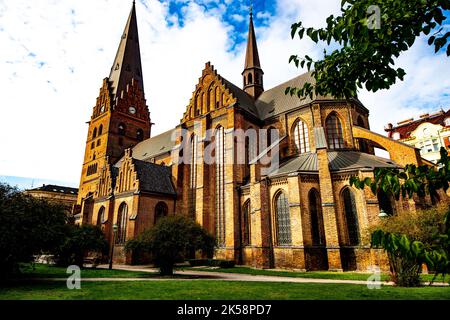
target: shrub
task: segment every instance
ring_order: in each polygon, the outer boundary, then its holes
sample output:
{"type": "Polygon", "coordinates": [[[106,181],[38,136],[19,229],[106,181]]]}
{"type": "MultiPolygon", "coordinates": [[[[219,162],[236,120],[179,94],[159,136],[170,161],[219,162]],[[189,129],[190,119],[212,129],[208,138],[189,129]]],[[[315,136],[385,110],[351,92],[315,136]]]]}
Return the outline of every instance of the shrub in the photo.
{"type": "Polygon", "coordinates": [[[35,255],[52,252],[57,247],[64,241],[66,228],[67,216],[64,207],[42,200],[33,198],[22,193],[17,189],[5,184],[0,184],[0,277],[7,278],[13,274],[20,272],[19,268],[19,264],[24,263],[32,263],[35,255]]]}
{"type": "Polygon", "coordinates": [[[84,263],[84,258],[89,254],[100,256],[107,254],[108,244],[100,227],[89,225],[78,226],[74,225],[68,225],[65,239],[61,246],[55,251],[56,263],[61,266],[76,265],[82,267],[84,263]]]}
{"type": "Polygon", "coordinates": [[[173,216],[162,218],[152,229],[144,231],[137,239],[128,241],[125,247],[127,251],[137,250],[144,253],[150,253],[152,260],[159,269],[162,275],[173,275],[173,267],[175,263],[184,261],[186,256],[191,252],[201,250],[206,256],[212,256],[214,250],[215,242],[214,238],[197,223],[188,217],[174,215],[173,216]]]}
{"type": "Polygon", "coordinates": [[[383,219],[372,231],[372,246],[384,248],[388,255],[391,271],[391,280],[400,286],[416,286],[420,285],[420,279],[421,265],[425,262],[430,269],[434,269],[441,273],[446,273],[445,269],[449,267],[444,264],[448,261],[448,245],[447,250],[443,250],[442,241],[442,237],[447,232],[446,221],[447,213],[441,209],[436,208],[427,210],[419,210],[415,212],[401,213],[397,215],[383,219]]]}

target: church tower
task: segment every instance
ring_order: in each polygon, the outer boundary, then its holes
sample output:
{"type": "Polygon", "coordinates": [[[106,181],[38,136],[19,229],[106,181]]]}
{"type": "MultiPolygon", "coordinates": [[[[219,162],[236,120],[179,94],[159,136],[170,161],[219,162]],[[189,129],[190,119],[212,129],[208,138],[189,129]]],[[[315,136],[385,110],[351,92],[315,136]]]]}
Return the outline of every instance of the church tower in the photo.
{"type": "Polygon", "coordinates": [[[109,77],[104,79],[90,120],[79,191],[78,204],[94,193],[101,170],[107,163],[112,164],[118,161],[123,155],[125,150],[151,137],[151,124],[149,110],[145,98],[139,41],[135,1],[133,5],[121,39],[119,46],[109,77]]]}
{"type": "Polygon", "coordinates": [[[246,55],[245,66],[243,73],[243,90],[246,92],[256,100],[264,91],[264,87],[263,78],[264,73],[261,67],[257,45],[256,36],[254,28],[253,19],[253,10],[251,7],[250,12],[250,18],[248,39],[246,55]]]}

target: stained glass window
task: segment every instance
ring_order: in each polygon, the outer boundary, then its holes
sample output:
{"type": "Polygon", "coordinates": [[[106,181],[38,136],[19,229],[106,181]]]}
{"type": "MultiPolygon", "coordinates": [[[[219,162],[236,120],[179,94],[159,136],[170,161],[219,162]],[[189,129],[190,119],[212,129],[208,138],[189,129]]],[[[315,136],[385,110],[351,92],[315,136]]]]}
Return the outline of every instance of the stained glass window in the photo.
{"type": "Polygon", "coordinates": [[[126,240],[126,236],[128,217],[128,207],[126,203],[122,203],[119,208],[119,211],[117,220],[118,230],[116,242],[118,244],[124,244],[126,240]]]}
{"type": "Polygon", "coordinates": [[[359,230],[357,212],[355,198],[354,193],[349,189],[351,188],[346,188],[343,192],[342,196],[343,196],[345,214],[345,218],[347,227],[349,241],[348,245],[355,246],[359,244],[359,230]]]}
{"type": "Polygon", "coordinates": [[[286,246],[291,245],[292,241],[291,240],[291,228],[290,217],[289,202],[287,197],[284,192],[280,192],[277,196],[275,202],[276,221],[277,231],[277,239],[278,245],[282,246],[286,246]]]}
{"type": "Polygon", "coordinates": [[[216,226],[216,236],[217,242],[219,246],[225,246],[225,150],[224,131],[224,127],[220,127],[216,130],[215,139],[216,170],[216,220],[215,218],[216,226]]]}

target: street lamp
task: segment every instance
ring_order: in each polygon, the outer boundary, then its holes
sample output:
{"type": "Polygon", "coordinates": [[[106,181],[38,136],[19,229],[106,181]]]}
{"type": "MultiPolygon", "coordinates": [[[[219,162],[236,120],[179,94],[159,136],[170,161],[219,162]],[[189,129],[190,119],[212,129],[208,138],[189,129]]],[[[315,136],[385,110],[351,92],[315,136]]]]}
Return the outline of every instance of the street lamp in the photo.
{"type": "Polygon", "coordinates": [[[381,218],[386,218],[390,216],[382,209],[381,208],[379,215],[377,215],[381,218]]]}
{"type": "Polygon", "coordinates": [[[116,239],[116,237],[118,229],[118,225],[116,224],[114,224],[113,227],[113,236],[110,253],[109,270],[112,270],[113,262],[114,247],[116,239]]]}

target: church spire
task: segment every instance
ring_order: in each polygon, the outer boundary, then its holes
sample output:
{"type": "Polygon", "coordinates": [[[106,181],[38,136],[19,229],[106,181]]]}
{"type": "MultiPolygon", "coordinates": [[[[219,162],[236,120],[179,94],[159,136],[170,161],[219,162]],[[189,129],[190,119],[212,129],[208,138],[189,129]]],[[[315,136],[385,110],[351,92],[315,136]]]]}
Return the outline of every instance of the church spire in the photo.
{"type": "Polygon", "coordinates": [[[112,66],[109,78],[110,82],[111,82],[112,92],[115,96],[119,95],[122,90],[125,90],[127,85],[130,84],[132,79],[137,80],[139,88],[144,92],[144,87],[143,82],[140,50],[136,11],[135,0],[133,2],[132,8],[126,25],[123,33],[113,66],[112,66]]]}
{"type": "Polygon", "coordinates": [[[246,55],[245,66],[243,73],[244,90],[256,100],[264,90],[263,83],[263,77],[264,73],[261,67],[259,56],[255,31],[253,21],[253,7],[251,4],[250,11],[250,18],[248,38],[246,55]]]}

